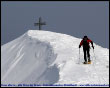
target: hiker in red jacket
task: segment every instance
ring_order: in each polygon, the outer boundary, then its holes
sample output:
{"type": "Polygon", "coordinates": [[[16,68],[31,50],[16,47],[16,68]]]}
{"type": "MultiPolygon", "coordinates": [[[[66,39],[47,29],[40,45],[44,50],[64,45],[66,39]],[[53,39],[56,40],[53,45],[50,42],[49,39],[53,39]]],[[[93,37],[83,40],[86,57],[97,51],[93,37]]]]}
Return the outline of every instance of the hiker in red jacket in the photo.
{"type": "Polygon", "coordinates": [[[82,45],[83,46],[84,58],[85,61],[84,64],[87,64],[86,53],[87,51],[88,63],[90,64],[91,63],[90,56],[90,52],[89,54],[90,48],[89,44],[90,42],[94,50],[94,48],[92,40],[90,40],[87,36],[83,36],[85,37],[81,40],[79,47],[79,49],[82,45]]]}

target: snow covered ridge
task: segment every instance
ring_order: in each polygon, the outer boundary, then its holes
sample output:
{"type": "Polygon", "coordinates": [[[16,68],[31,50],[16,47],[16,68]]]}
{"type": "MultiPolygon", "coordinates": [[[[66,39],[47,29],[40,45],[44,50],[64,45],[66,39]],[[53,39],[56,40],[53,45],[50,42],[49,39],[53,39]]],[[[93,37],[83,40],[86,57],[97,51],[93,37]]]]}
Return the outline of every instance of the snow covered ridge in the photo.
{"type": "MultiPolygon", "coordinates": [[[[78,46],[81,40],[81,39],[73,37],[69,35],[58,33],[46,31],[33,30],[29,30],[28,32],[16,39],[2,46],[1,47],[1,84],[24,84],[22,83],[29,84],[78,84],[109,84],[109,50],[98,45],[94,44],[95,48],[94,54],[92,48],[90,52],[91,54],[91,60],[94,62],[90,65],[77,64],[79,60],[79,50],[78,46]]],[[[84,62],[83,61],[83,51],[81,47],[80,52],[80,63],[84,62]]]]}

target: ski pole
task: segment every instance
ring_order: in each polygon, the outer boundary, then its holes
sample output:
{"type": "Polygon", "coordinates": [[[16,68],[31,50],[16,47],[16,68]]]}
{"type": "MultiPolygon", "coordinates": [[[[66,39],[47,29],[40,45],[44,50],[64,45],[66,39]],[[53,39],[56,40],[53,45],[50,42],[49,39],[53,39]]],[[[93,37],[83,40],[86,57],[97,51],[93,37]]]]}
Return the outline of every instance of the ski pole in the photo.
{"type": "Polygon", "coordinates": [[[79,65],[80,63],[80,47],[79,49],[79,65]]]}
{"type": "Polygon", "coordinates": [[[95,57],[94,48],[93,51],[95,59],[96,61],[96,55],[95,57]]]}
{"type": "Polygon", "coordinates": [[[95,53],[93,48],[94,59],[95,57],[93,65],[97,64],[96,63],[96,58],[95,53]]]}

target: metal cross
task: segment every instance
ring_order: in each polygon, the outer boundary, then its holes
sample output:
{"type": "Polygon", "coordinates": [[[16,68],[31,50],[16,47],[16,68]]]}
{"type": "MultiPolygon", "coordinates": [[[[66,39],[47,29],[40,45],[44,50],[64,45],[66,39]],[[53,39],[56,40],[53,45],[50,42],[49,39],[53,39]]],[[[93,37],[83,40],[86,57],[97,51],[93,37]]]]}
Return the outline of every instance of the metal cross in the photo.
{"type": "Polygon", "coordinates": [[[43,25],[47,25],[46,24],[44,21],[43,23],[41,17],[39,17],[39,22],[38,23],[34,23],[35,26],[39,26],[39,30],[41,30],[41,26],[43,25]]]}

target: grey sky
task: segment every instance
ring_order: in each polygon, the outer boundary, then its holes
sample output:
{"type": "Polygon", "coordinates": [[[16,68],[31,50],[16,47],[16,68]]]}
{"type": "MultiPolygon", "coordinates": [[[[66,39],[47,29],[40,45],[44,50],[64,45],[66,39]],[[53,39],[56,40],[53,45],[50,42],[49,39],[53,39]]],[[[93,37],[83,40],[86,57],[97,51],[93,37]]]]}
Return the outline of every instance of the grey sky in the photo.
{"type": "Polygon", "coordinates": [[[52,2],[46,1],[6,1],[2,1],[1,6],[1,44],[4,44],[20,36],[30,29],[35,30],[39,28],[34,26],[34,22],[38,22],[38,18],[41,16],[43,21],[46,21],[47,25],[42,27],[43,30],[51,31],[56,32],[68,34],[76,37],[81,38],[85,35],[86,35],[94,42],[103,47],[108,48],[109,48],[109,2],[107,1],[65,1],[50,1],[52,2]]]}

